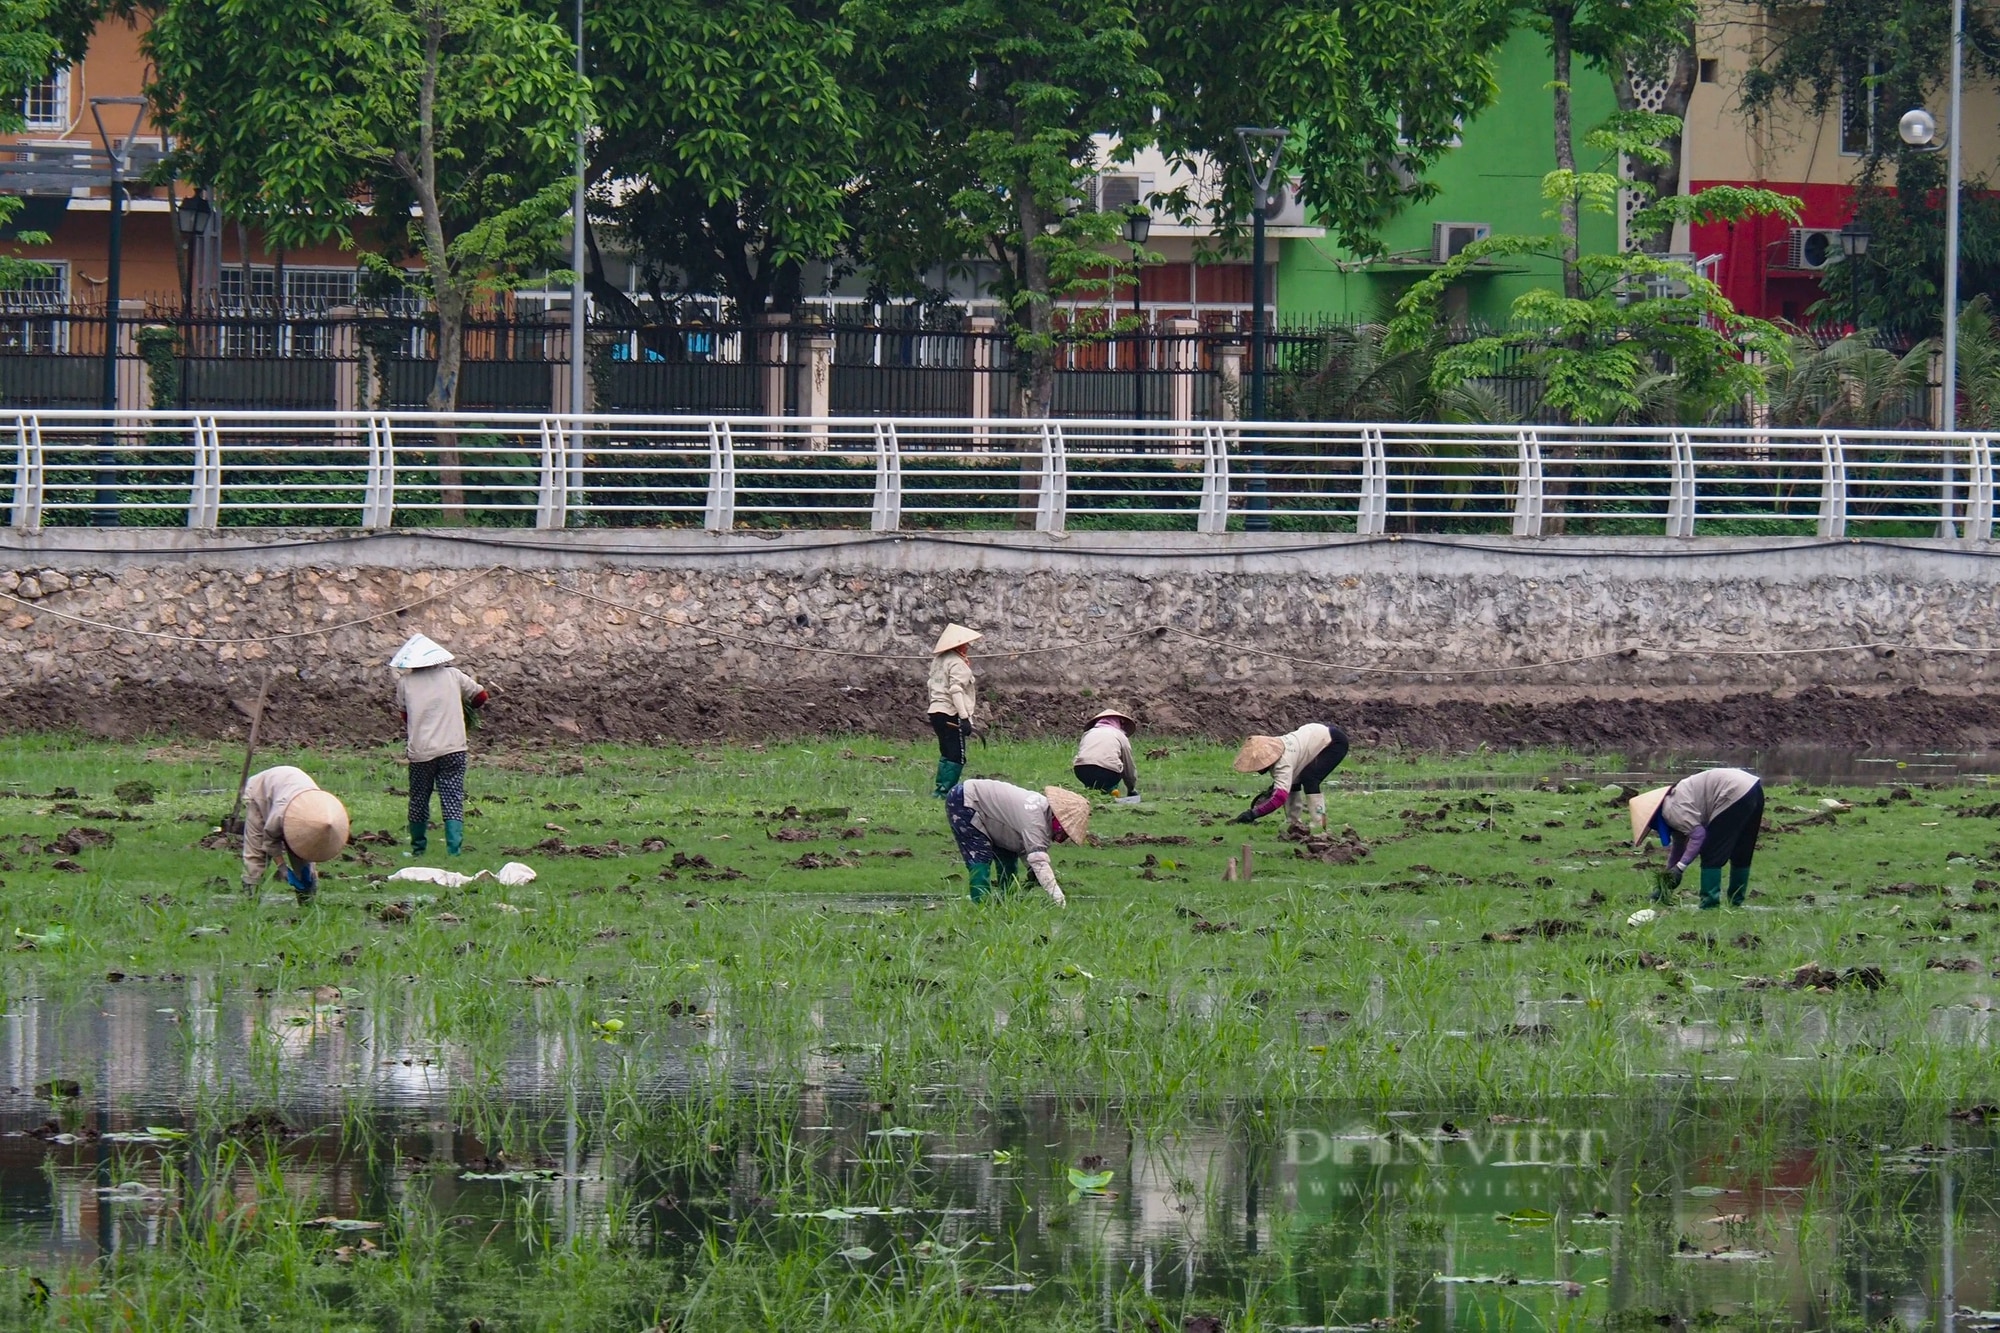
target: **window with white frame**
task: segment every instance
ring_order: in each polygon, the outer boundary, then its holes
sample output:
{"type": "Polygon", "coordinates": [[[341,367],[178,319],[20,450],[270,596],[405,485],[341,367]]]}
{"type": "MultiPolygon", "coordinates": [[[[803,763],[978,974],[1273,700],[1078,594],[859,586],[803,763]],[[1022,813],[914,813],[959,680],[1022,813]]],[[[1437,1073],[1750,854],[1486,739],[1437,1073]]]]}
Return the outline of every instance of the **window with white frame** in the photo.
{"type": "Polygon", "coordinates": [[[249,269],[247,292],[244,271],[241,265],[225,265],[219,273],[218,294],[223,310],[239,315],[284,315],[288,320],[262,324],[232,324],[221,330],[221,343],[226,356],[321,355],[328,331],[311,318],[353,300],[356,274],[352,268],[286,267],[284,280],[285,296],[282,312],[276,308],[276,267],[260,264],[249,269]]]}
{"type": "Polygon", "coordinates": [[[69,287],[68,263],[53,263],[49,275],[23,279],[17,286],[0,290],[0,352],[49,354],[66,352],[69,344],[69,323],[61,314],[67,307],[69,287]],[[45,310],[52,313],[39,318],[33,313],[45,310]]]}
{"type": "Polygon", "coordinates": [[[29,86],[23,98],[22,109],[27,128],[33,130],[67,130],[70,122],[69,71],[63,68],[29,86]]]}

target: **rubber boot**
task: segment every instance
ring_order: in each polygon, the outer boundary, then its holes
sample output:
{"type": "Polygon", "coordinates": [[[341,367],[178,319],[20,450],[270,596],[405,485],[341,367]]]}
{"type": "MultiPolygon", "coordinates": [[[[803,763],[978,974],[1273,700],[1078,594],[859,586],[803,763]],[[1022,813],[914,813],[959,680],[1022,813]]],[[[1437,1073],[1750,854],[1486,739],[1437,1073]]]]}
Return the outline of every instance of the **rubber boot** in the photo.
{"type": "Polygon", "coordinates": [[[1020,859],[1008,853],[996,851],[993,888],[999,893],[1004,894],[1015,888],[1020,878],[1021,868],[1020,859]]]}
{"type": "Polygon", "coordinates": [[[1304,811],[1305,807],[1305,798],[1302,792],[1294,791],[1289,794],[1284,808],[1288,828],[1305,829],[1304,811]]]}
{"type": "Polygon", "coordinates": [[[1324,835],[1327,830],[1327,822],[1325,800],[1323,793],[1315,793],[1307,797],[1309,819],[1308,832],[1324,835]]]}
{"type": "Polygon", "coordinates": [[[964,763],[941,759],[938,764],[933,796],[939,799],[945,798],[954,786],[958,784],[964,767],[964,763]]]}
{"type": "Polygon", "coordinates": [[[969,896],[972,902],[979,903],[983,901],[990,891],[992,862],[976,862],[968,864],[969,880],[969,896]]]}
{"type": "Polygon", "coordinates": [[[1700,871],[1700,910],[1717,909],[1720,905],[1721,881],[1721,867],[1712,868],[1704,866],[1700,871]]]}
{"type": "Polygon", "coordinates": [[[463,851],[463,821],[446,819],[444,825],[448,855],[457,856],[463,851]]]}
{"type": "Polygon", "coordinates": [[[420,856],[427,850],[427,821],[418,820],[409,822],[410,842],[410,859],[420,856]]]}
{"type": "Polygon", "coordinates": [[[1740,868],[1732,866],[1728,886],[1728,903],[1734,907],[1740,907],[1744,905],[1749,883],[1750,868],[1746,866],[1740,868]]]}

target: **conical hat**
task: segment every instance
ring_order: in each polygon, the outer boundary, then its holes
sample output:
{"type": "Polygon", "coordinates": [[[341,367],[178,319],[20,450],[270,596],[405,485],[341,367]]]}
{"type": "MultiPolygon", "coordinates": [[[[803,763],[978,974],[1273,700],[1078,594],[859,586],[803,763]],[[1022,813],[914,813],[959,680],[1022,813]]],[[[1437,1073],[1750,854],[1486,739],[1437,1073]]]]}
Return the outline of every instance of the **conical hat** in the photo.
{"type": "Polygon", "coordinates": [[[406,642],[391,659],[391,667],[400,670],[410,670],[450,663],[455,660],[451,653],[425,635],[418,633],[406,642]]]}
{"type": "Polygon", "coordinates": [[[349,818],[344,806],[331,793],[316,789],[300,793],[287,804],[283,820],[283,838],[288,849],[303,860],[314,863],[329,862],[336,858],[347,843],[349,832],[349,818]]]}
{"type": "Polygon", "coordinates": [[[948,624],[940,636],[933,650],[934,655],[952,650],[969,644],[983,637],[981,633],[965,626],[953,622],[948,624]]]}
{"type": "Polygon", "coordinates": [[[1662,787],[1638,794],[1629,801],[1629,808],[1632,822],[1633,846],[1639,846],[1643,841],[1670,788],[1662,787]]]}
{"type": "Polygon", "coordinates": [[[1284,752],[1284,742],[1281,738],[1265,735],[1253,735],[1244,744],[1233,761],[1234,770],[1241,773],[1257,773],[1269,768],[1281,758],[1284,752]]]}
{"type": "Polygon", "coordinates": [[[1136,720],[1130,714],[1118,709],[1105,709],[1090,720],[1092,725],[1108,718],[1118,720],[1126,724],[1126,731],[1135,731],[1137,726],[1136,720]]]}
{"type": "Polygon", "coordinates": [[[1079,844],[1084,842],[1091,811],[1090,803],[1085,797],[1058,786],[1049,786],[1044,789],[1044,794],[1068,841],[1079,844]]]}

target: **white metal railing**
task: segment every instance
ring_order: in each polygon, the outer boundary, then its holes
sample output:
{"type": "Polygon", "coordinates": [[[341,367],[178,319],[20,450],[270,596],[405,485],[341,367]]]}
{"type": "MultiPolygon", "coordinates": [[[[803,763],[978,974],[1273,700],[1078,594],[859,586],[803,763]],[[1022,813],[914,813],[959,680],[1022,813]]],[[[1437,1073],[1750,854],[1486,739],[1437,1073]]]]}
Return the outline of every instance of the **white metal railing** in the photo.
{"type": "Polygon", "coordinates": [[[16,464],[0,471],[0,502],[19,531],[116,519],[125,525],[393,527],[457,521],[525,527],[850,528],[889,531],[947,527],[1144,528],[1219,533],[1242,528],[1375,534],[1404,531],[1634,535],[1888,535],[1991,540],[1995,509],[1993,453],[1987,434],[1735,428],[1621,428],[900,418],[790,418],[382,413],[0,411],[16,464]]]}

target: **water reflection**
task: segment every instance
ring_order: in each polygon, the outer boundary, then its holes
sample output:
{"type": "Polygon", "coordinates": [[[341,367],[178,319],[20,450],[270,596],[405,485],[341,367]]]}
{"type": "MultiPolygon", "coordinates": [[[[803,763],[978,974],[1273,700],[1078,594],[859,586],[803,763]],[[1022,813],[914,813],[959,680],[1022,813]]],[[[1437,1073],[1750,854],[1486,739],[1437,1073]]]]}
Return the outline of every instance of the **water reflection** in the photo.
{"type": "Polygon", "coordinates": [[[1700,769],[1722,766],[1743,767],[1761,775],[1769,785],[1864,786],[1914,785],[1985,786],[2000,782],[2000,751],[1942,752],[1860,751],[1833,747],[1791,746],[1768,749],[1646,753],[1629,757],[1626,766],[1584,760],[1538,773],[1470,773],[1401,781],[1390,775],[1348,780],[1374,790],[1492,790],[1532,788],[1554,782],[1617,783],[1642,787],[1667,783],[1700,769]]]}
{"type": "MultiPolygon", "coordinates": [[[[1894,1109],[1718,1102],[1702,1090],[1516,1108],[1229,1105],[1193,1119],[1103,1097],[1038,1097],[987,1105],[936,1087],[881,1100],[831,1055],[805,1084],[703,1083],[719,1025],[695,1025],[635,1056],[578,1030],[518,1024],[484,1056],[428,1032],[419,1006],[387,997],[239,994],[192,981],[108,988],[95,1004],[18,1000],[0,1031],[9,1086],[0,1102],[0,1264],[45,1273],[128,1249],[172,1245],[170,1221],[211,1174],[248,1206],[275,1171],[306,1216],[390,1225],[355,1240],[391,1244],[398,1218],[440,1217],[466,1246],[497,1245],[529,1263],[536,1226],[567,1239],[604,1235],[612,1218],[665,1268],[711,1231],[781,1248],[813,1236],[879,1263],[920,1246],[977,1248],[1005,1261],[1019,1298],[1111,1308],[1120,1293],[1138,1292],[1218,1312],[1240,1310],[1251,1293],[1283,1325],[1352,1328],[1378,1321],[1435,1330],[1593,1323],[1621,1310],[1643,1320],[1782,1316],[1816,1329],[1849,1319],[1943,1325],[1955,1308],[2000,1309],[2000,1172],[1984,1122],[1904,1118],[1894,1109]],[[1101,1190],[1076,1181],[1107,1170],[1101,1190]]],[[[1938,1009],[1935,1022],[1960,1040],[1984,1042],[1990,1007],[1938,1009]]]]}

